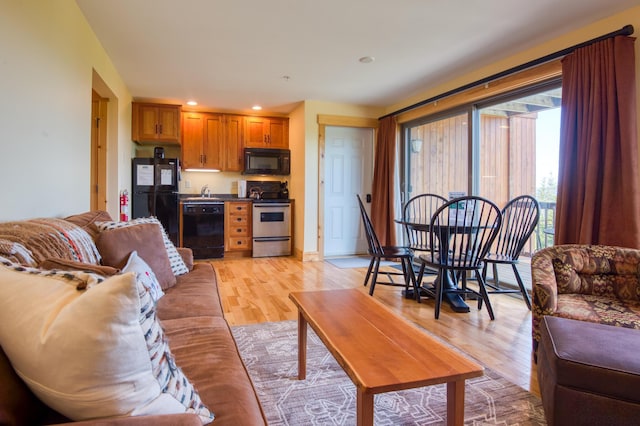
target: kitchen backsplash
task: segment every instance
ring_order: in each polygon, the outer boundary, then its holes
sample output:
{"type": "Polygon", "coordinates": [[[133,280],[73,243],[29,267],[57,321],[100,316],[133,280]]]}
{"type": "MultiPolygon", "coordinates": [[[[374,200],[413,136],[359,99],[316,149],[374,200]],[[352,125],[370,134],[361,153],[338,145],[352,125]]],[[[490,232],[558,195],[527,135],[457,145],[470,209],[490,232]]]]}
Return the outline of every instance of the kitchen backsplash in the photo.
{"type": "MultiPolygon", "coordinates": [[[[182,179],[179,183],[179,193],[199,194],[202,187],[206,184],[212,194],[237,194],[238,190],[238,181],[248,178],[240,173],[222,172],[216,173],[188,172],[182,171],[181,175],[182,179]]],[[[257,176],[252,176],[251,180],[277,181],[281,180],[279,176],[271,176],[267,177],[257,176]]]]}

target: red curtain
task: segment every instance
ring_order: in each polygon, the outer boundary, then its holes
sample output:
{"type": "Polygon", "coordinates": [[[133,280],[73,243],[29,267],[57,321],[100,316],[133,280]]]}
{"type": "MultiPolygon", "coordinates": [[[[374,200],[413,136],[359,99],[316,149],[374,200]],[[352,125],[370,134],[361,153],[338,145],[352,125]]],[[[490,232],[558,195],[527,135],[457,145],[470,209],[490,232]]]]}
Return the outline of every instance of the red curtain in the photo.
{"type": "Polygon", "coordinates": [[[640,192],[638,186],[638,158],[635,71],[634,38],[619,36],[578,49],[563,59],[563,76],[560,157],[555,237],[555,244],[598,244],[640,248],[640,192]]]}
{"type": "Polygon", "coordinates": [[[379,240],[382,245],[395,245],[396,237],[395,233],[394,190],[394,176],[397,130],[397,123],[395,117],[390,116],[380,120],[377,137],[377,141],[375,153],[371,211],[371,220],[379,240]]]}

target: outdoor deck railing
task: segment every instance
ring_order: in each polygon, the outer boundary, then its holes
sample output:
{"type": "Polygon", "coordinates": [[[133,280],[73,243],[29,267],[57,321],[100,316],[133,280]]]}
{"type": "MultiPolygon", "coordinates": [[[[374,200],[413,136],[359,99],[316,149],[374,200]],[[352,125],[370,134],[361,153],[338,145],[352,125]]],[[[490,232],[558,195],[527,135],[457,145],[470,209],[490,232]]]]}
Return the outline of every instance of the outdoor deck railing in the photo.
{"type": "Polygon", "coordinates": [[[539,221],[532,236],[527,243],[521,253],[524,256],[531,256],[536,251],[542,248],[548,247],[553,245],[554,241],[555,218],[556,206],[556,202],[539,202],[540,212],[539,221]]]}

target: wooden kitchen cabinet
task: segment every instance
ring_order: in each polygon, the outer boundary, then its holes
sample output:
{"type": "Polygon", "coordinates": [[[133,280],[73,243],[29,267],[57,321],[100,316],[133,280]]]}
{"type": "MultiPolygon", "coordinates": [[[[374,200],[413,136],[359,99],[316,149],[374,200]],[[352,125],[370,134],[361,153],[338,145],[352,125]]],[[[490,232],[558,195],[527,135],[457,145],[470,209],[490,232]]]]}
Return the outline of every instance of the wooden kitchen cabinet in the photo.
{"type": "Polygon", "coordinates": [[[185,169],[208,169],[223,170],[223,140],[224,134],[222,114],[189,112],[182,112],[182,167],[185,169]]]}
{"type": "Polygon", "coordinates": [[[250,201],[225,201],[225,252],[234,252],[239,255],[250,255],[252,247],[251,215],[252,205],[250,201]]]}
{"type": "Polygon", "coordinates": [[[244,160],[243,156],[244,146],[244,130],[243,125],[244,121],[244,117],[239,115],[224,115],[223,158],[223,170],[228,171],[241,172],[244,168],[244,160]]]}
{"type": "Polygon", "coordinates": [[[132,102],[132,140],[141,143],[165,143],[180,144],[180,105],[172,105],[132,102]]]}
{"type": "Polygon", "coordinates": [[[289,119],[282,117],[259,117],[247,116],[245,119],[245,147],[272,148],[289,148],[289,119]]]}
{"type": "Polygon", "coordinates": [[[182,164],[184,169],[214,169],[224,171],[243,171],[243,116],[227,115],[216,113],[182,112],[182,164]]]}

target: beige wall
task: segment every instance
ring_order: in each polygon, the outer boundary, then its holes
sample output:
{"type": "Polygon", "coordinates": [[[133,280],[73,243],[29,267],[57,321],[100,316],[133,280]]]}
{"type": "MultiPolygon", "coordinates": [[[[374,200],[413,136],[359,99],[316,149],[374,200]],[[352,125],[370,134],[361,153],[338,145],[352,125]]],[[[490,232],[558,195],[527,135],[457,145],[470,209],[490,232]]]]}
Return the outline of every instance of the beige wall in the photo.
{"type": "Polygon", "coordinates": [[[318,115],[323,114],[364,118],[377,118],[383,114],[383,110],[379,108],[367,107],[317,101],[305,101],[304,106],[304,113],[295,114],[299,126],[302,120],[304,131],[299,133],[298,138],[304,138],[304,141],[296,140],[296,147],[302,145],[304,149],[304,182],[294,181],[296,200],[296,217],[304,216],[303,232],[304,238],[302,248],[296,240],[296,248],[303,251],[301,258],[305,260],[314,260],[318,258],[319,249],[318,244],[318,229],[319,205],[318,191],[320,187],[319,154],[319,129],[317,119],[318,115]],[[303,189],[297,186],[303,184],[303,189]]]}
{"type": "Polygon", "coordinates": [[[40,1],[36,0],[2,0],[0,18],[0,145],[2,166],[0,172],[2,207],[0,211],[0,220],[9,220],[48,216],[62,216],[88,210],[90,206],[90,134],[91,90],[96,78],[102,82],[101,93],[110,95],[109,115],[109,157],[108,194],[110,211],[113,216],[118,210],[117,198],[119,188],[126,188],[130,180],[130,161],[131,153],[130,126],[130,95],[114,67],[73,0],[40,1]]]}

